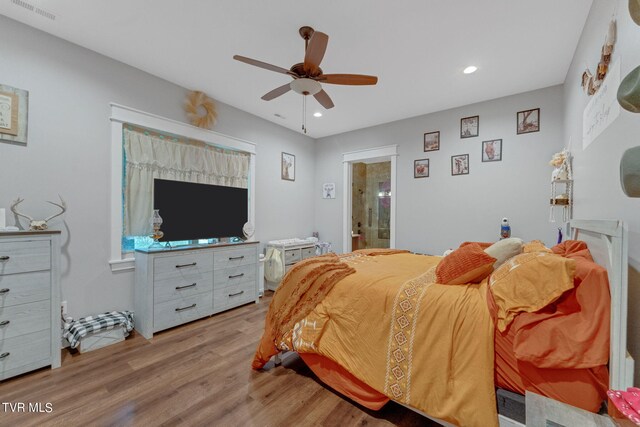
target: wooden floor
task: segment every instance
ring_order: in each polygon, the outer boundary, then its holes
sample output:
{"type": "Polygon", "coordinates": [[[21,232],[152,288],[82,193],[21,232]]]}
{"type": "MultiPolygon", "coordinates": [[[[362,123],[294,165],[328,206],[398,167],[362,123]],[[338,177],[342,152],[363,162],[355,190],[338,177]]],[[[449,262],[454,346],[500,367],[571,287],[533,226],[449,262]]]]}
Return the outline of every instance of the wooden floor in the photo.
{"type": "Polygon", "coordinates": [[[85,354],[71,354],[63,349],[62,367],[56,370],[44,369],[0,383],[0,402],[41,403],[44,410],[49,402],[54,410],[49,413],[11,413],[5,405],[0,405],[0,426],[33,426],[54,425],[77,426],[155,426],[159,425],[212,426],[347,426],[361,425],[382,426],[413,426],[438,425],[403,407],[391,402],[378,412],[368,410],[342,397],[320,383],[294,353],[276,368],[269,363],[266,371],[254,371],[249,366],[264,326],[264,319],[271,297],[267,294],[258,305],[252,304],[157,334],[149,341],[135,334],[121,343],[85,354]]]}

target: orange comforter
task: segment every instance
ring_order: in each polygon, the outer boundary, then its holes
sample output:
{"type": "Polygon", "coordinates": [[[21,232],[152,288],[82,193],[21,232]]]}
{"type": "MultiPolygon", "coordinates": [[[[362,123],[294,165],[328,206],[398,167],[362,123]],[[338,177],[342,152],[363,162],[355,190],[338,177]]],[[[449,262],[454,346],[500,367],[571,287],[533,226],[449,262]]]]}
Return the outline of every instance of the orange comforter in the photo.
{"type": "MultiPolygon", "coordinates": [[[[434,267],[441,258],[404,253],[384,256],[374,254],[356,254],[340,258],[341,262],[356,272],[345,276],[335,283],[314,308],[289,327],[274,323],[275,315],[306,291],[289,287],[279,287],[270,306],[265,332],[253,365],[255,369],[263,366],[274,347],[321,355],[339,364],[359,380],[394,400],[420,410],[429,415],[455,424],[469,426],[498,426],[493,381],[493,325],[486,304],[487,283],[464,286],[435,285],[434,267]]],[[[287,309],[301,313],[307,310],[287,309]]]]}

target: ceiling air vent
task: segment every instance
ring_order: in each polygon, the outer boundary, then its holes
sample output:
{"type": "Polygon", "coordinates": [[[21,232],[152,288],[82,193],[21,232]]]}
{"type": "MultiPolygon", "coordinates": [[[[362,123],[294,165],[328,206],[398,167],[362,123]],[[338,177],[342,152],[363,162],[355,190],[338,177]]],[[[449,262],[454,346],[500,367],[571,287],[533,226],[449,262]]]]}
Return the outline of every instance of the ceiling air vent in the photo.
{"type": "Polygon", "coordinates": [[[21,0],[12,0],[12,3],[25,9],[29,11],[49,19],[55,22],[56,15],[46,10],[36,6],[28,2],[21,0]]]}

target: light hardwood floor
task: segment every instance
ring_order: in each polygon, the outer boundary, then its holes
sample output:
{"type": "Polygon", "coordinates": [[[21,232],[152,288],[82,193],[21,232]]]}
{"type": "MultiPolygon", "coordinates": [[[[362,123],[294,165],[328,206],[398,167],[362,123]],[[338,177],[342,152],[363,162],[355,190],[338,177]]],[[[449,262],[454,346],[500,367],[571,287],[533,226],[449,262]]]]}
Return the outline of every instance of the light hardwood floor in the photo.
{"type": "Polygon", "coordinates": [[[348,426],[361,425],[384,426],[415,426],[438,425],[403,407],[391,402],[378,412],[368,410],[342,397],[320,383],[296,354],[285,359],[283,365],[258,372],[249,367],[264,326],[264,319],[271,297],[269,291],[259,304],[251,304],[157,334],[150,342],[136,334],[121,343],[85,354],[71,354],[63,349],[62,367],[56,370],[44,369],[0,383],[0,402],[28,403],[51,403],[53,411],[49,413],[11,413],[6,405],[0,405],[0,426],[33,426],[54,425],[77,426],[157,426],[161,425],[210,426],[348,426]]]}

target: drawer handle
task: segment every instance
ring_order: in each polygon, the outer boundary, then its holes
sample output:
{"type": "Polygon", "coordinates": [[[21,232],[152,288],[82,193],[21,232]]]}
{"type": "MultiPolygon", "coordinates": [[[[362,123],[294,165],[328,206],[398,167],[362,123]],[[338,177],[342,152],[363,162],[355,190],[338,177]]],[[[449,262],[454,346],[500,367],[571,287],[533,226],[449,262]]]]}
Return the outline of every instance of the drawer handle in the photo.
{"type": "Polygon", "coordinates": [[[174,267],[178,268],[181,268],[195,266],[197,265],[197,262],[195,262],[188,264],[177,265],[174,267]]]}
{"type": "Polygon", "coordinates": [[[0,360],[2,360],[6,358],[10,355],[10,352],[6,352],[1,354],[0,355],[0,360]]]}
{"type": "Polygon", "coordinates": [[[244,259],[244,256],[239,256],[235,257],[229,257],[230,262],[232,260],[237,260],[244,259]]]}
{"type": "Polygon", "coordinates": [[[0,295],[5,294],[6,294],[11,290],[8,288],[2,288],[4,289],[0,289],[0,295]]]}
{"type": "Polygon", "coordinates": [[[0,256],[0,261],[8,261],[10,258],[10,256],[0,256]]]}
{"type": "Polygon", "coordinates": [[[2,327],[6,326],[10,324],[10,321],[9,320],[5,320],[0,322],[0,327],[2,327]]]}
{"type": "Polygon", "coordinates": [[[196,303],[193,304],[187,307],[180,308],[176,308],[175,310],[176,312],[180,312],[186,310],[191,309],[196,307],[196,303]]]}
{"type": "Polygon", "coordinates": [[[242,291],[241,291],[231,294],[227,295],[230,297],[236,296],[240,295],[244,293],[243,289],[242,291]]]}
{"type": "Polygon", "coordinates": [[[177,290],[181,290],[191,288],[196,286],[197,284],[198,283],[193,283],[190,285],[179,286],[175,288],[177,290]]]}
{"type": "Polygon", "coordinates": [[[238,278],[244,276],[244,273],[239,273],[241,274],[233,275],[228,276],[229,279],[236,278],[238,278]]]}

